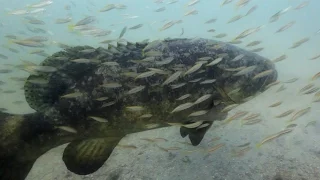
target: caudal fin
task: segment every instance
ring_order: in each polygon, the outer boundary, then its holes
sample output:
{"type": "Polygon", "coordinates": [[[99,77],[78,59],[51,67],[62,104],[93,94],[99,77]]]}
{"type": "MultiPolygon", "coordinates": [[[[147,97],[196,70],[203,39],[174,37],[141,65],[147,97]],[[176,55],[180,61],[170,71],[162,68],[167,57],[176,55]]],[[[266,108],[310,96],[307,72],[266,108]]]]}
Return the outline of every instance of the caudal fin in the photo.
{"type": "Polygon", "coordinates": [[[104,163],[109,157],[115,147],[121,139],[123,137],[109,137],[107,138],[98,138],[72,141],[65,149],[63,155],[63,160],[67,168],[74,173],[81,175],[85,175],[90,174],[98,170],[104,163]]]}

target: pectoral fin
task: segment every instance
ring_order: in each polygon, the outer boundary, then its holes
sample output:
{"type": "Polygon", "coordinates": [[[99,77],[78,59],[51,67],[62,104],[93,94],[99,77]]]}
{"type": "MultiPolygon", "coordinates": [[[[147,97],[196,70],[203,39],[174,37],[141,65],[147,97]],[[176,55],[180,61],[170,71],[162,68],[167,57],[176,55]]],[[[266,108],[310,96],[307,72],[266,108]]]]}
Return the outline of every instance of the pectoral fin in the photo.
{"type": "Polygon", "coordinates": [[[81,175],[84,175],[92,173],[98,170],[110,156],[114,148],[123,137],[109,137],[107,138],[98,138],[72,141],[65,149],[63,155],[63,160],[67,168],[74,173],[81,175]]]}

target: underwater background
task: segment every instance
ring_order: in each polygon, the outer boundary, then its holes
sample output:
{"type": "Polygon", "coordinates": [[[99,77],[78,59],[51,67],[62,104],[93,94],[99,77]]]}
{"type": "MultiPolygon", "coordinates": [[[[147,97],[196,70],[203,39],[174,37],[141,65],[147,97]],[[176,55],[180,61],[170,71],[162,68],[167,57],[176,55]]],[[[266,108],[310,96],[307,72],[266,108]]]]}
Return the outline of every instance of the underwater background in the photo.
{"type": "Polygon", "coordinates": [[[200,145],[191,149],[217,147],[211,153],[201,152],[190,153],[182,150],[191,150],[187,145],[181,145],[179,150],[159,151],[156,145],[149,145],[140,138],[164,138],[167,147],[176,147],[175,141],[182,141],[178,128],[174,127],[152,130],[127,136],[120,143],[125,144],[134,144],[137,149],[116,148],[104,166],[91,175],[79,175],[68,172],[64,166],[59,153],[63,151],[61,148],[36,162],[27,179],[118,179],[226,179],[230,180],[245,179],[320,179],[320,148],[318,140],[320,133],[319,117],[320,113],[319,96],[319,88],[308,94],[298,93],[301,89],[311,84],[310,89],[320,87],[320,52],[319,48],[320,28],[319,13],[320,1],[314,0],[192,0],[115,0],[102,1],[98,0],[65,1],[61,0],[41,1],[28,0],[24,1],[13,0],[9,1],[1,0],[0,23],[0,110],[12,114],[23,114],[35,112],[26,102],[23,88],[25,79],[30,73],[15,67],[21,64],[23,60],[38,64],[48,56],[63,49],[63,45],[72,46],[86,45],[94,47],[108,47],[108,43],[100,43],[106,40],[117,41],[125,28],[126,30],[121,38],[131,42],[162,40],[168,38],[204,38],[227,42],[248,51],[257,50],[256,54],[274,61],[280,83],[228,112],[228,118],[240,111],[247,111],[253,114],[258,112],[263,122],[246,126],[238,119],[224,126],[219,122],[213,125],[200,145]],[[285,121],[291,116],[281,119],[274,117],[291,109],[298,112],[309,107],[308,111],[294,120],[294,130],[260,147],[255,146],[262,140],[282,131],[290,124],[285,121]],[[33,36],[41,36],[47,38],[44,48],[36,48],[16,44],[15,40],[22,39],[33,36]],[[94,20],[89,23],[93,31],[80,31],[74,28],[76,23],[90,15],[94,20]],[[261,26],[260,30],[240,39],[234,39],[241,33],[250,28],[256,28],[261,26]],[[181,21],[166,29],[161,29],[169,21],[181,21]],[[57,19],[69,19],[67,23],[57,23],[57,19]],[[115,3],[119,8],[103,9],[115,3]],[[236,149],[247,143],[250,148],[236,149]],[[258,45],[248,46],[253,41],[259,41],[258,45]],[[42,53],[36,53],[34,49],[43,49],[42,53]],[[105,31],[104,35],[91,34],[105,31]],[[281,56],[285,58],[276,62],[275,60],[281,56]],[[30,6],[42,3],[38,8],[30,6]],[[239,16],[237,20],[230,22],[232,18],[239,16]],[[29,23],[32,18],[39,20],[29,23]],[[129,29],[137,25],[142,27],[129,29]],[[57,167],[53,173],[51,167],[57,167]],[[286,26],[281,32],[276,32],[286,26]],[[300,45],[299,40],[305,40],[300,45]],[[298,43],[297,47],[291,48],[298,43]]]}

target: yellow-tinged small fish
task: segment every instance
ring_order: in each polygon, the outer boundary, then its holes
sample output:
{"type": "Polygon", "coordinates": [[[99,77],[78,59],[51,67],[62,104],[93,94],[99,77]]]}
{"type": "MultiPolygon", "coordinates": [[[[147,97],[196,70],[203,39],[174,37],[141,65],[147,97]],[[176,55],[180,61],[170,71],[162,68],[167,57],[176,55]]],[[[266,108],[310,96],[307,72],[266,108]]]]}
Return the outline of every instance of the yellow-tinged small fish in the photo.
{"type": "Polygon", "coordinates": [[[263,26],[259,26],[255,28],[251,28],[247,29],[241,33],[236,37],[233,39],[236,40],[241,39],[246,37],[254,33],[259,31],[262,27],[265,27],[263,26]]]}
{"type": "Polygon", "coordinates": [[[293,129],[289,129],[291,128],[287,129],[286,129],[279,132],[275,134],[269,136],[264,139],[259,143],[256,145],[258,148],[265,143],[270,141],[278,137],[280,137],[280,136],[291,132],[293,129]]]}
{"type": "Polygon", "coordinates": [[[219,144],[209,149],[208,148],[208,153],[214,152],[215,151],[224,146],[226,145],[222,143],[220,144],[219,144]]]}
{"type": "Polygon", "coordinates": [[[129,149],[137,149],[137,147],[133,145],[126,145],[118,144],[117,146],[122,148],[129,149]]]}
{"type": "Polygon", "coordinates": [[[152,140],[157,141],[163,141],[168,142],[168,140],[164,138],[155,138],[152,140]]]}
{"type": "Polygon", "coordinates": [[[248,112],[246,111],[241,111],[234,114],[234,115],[228,118],[224,121],[224,125],[225,124],[229,123],[234,120],[242,117],[248,114],[248,112]]]}
{"type": "Polygon", "coordinates": [[[235,157],[239,157],[244,156],[246,152],[250,151],[252,148],[249,146],[247,146],[239,150],[236,150],[232,151],[232,156],[235,157]]]}
{"type": "Polygon", "coordinates": [[[308,5],[310,2],[311,1],[305,1],[300,4],[295,8],[293,9],[297,10],[301,9],[308,5]]]}
{"type": "Polygon", "coordinates": [[[184,73],[184,77],[185,76],[189,74],[191,74],[195,72],[201,68],[203,64],[204,63],[198,63],[196,64],[188,70],[186,70],[188,71],[184,73]]]}
{"type": "Polygon", "coordinates": [[[144,110],[144,107],[140,106],[130,106],[126,107],[126,110],[133,112],[139,112],[144,110]]]}
{"type": "Polygon", "coordinates": [[[125,94],[129,95],[137,93],[143,90],[144,88],[145,90],[145,86],[138,86],[136,87],[131,89],[125,94]]]}
{"type": "Polygon", "coordinates": [[[184,16],[194,15],[198,14],[198,11],[194,9],[192,10],[191,10],[185,13],[184,16]]]}
{"type": "Polygon", "coordinates": [[[254,71],[257,67],[256,65],[251,65],[253,66],[249,66],[241,70],[234,74],[232,75],[235,76],[240,76],[248,74],[254,71]]]}
{"type": "Polygon", "coordinates": [[[249,3],[251,1],[249,0],[238,0],[237,4],[236,2],[236,7],[238,8],[243,7],[249,3]]]}
{"type": "Polygon", "coordinates": [[[194,0],[190,1],[187,5],[188,6],[192,6],[200,2],[200,0],[194,0]]]}
{"type": "Polygon", "coordinates": [[[82,27],[91,23],[95,21],[97,19],[93,16],[88,16],[80,20],[74,25],[73,24],[69,25],[68,24],[68,29],[72,31],[76,28],[81,27],[82,27]]]}
{"type": "Polygon", "coordinates": [[[106,103],[105,103],[100,107],[102,108],[114,105],[116,102],[117,101],[111,101],[106,103]]]}
{"type": "Polygon", "coordinates": [[[235,89],[234,89],[226,94],[229,96],[231,96],[237,93],[241,90],[241,88],[237,88],[235,89]]]}
{"type": "Polygon", "coordinates": [[[284,31],[288,29],[294,25],[295,23],[295,21],[292,21],[287,24],[283,26],[274,33],[279,33],[284,31]]]}
{"type": "Polygon", "coordinates": [[[312,107],[307,107],[309,108],[302,109],[295,113],[291,119],[287,121],[290,122],[291,122],[295,120],[309,112],[310,112],[311,108],[312,107]]]}
{"type": "MultiPolygon", "coordinates": [[[[148,129],[152,129],[156,128],[160,126],[160,124],[152,123],[151,124],[147,124],[144,126],[148,129]]],[[[138,117],[141,118],[141,117],[142,116],[138,117]]]]}
{"type": "Polygon", "coordinates": [[[83,95],[83,93],[79,92],[75,92],[73,93],[72,93],[61,96],[61,98],[75,98],[79,97],[83,95]]]}
{"type": "Polygon", "coordinates": [[[135,77],[135,79],[140,79],[149,77],[157,73],[154,71],[148,71],[143,73],[142,73],[135,77]]]}
{"type": "Polygon", "coordinates": [[[260,52],[265,49],[263,48],[255,48],[257,49],[252,49],[251,52],[260,52]]]}
{"type": "Polygon", "coordinates": [[[296,48],[309,41],[311,39],[308,37],[306,37],[302,39],[293,43],[291,47],[288,49],[292,49],[296,48]]]}
{"type": "Polygon", "coordinates": [[[114,88],[118,88],[122,87],[122,85],[118,83],[114,82],[115,83],[106,83],[101,85],[101,87],[113,89],[114,88]]]}
{"type": "Polygon", "coordinates": [[[286,81],[283,82],[285,83],[292,83],[298,80],[298,78],[294,78],[290,79],[286,81]]]}
{"type": "Polygon", "coordinates": [[[30,40],[12,40],[8,42],[13,43],[20,45],[28,47],[40,47],[38,48],[42,47],[45,47],[45,43],[44,45],[43,43],[30,40]]]}
{"type": "Polygon", "coordinates": [[[286,55],[282,55],[272,60],[273,63],[279,62],[284,60],[288,57],[286,55]]]}
{"type": "Polygon", "coordinates": [[[240,66],[242,67],[234,68],[224,68],[224,70],[232,72],[241,71],[247,68],[246,66],[240,66]]]}
{"type": "Polygon", "coordinates": [[[313,88],[308,90],[303,93],[304,94],[311,94],[317,92],[319,89],[320,91],[320,88],[319,87],[315,87],[313,88]]]}
{"type": "Polygon", "coordinates": [[[223,59],[224,58],[221,57],[217,58],[205,66],[213,66],[221,62],[223,59]]]}
{"type": "Polygon", "coordinates": [[[275,71],[271,69],[272,70],[267,70],[259,73],[254,76],[253,79],[254,80],[264,77],[270,75],[275,71]]]}
{"type": "Polygon", "coordinates": [[[161,12],[167,9],[165,7],[161,7],[155,10],[153,11],[155,12],[161,12]]]}
{"type": "Polygon", "coordinates": [[[223,6],[232,2],[234,0],[223,0],[223,2],[219,5],[222,6],[223,6]]]}
{"type": "Polygon", "coordinates": [[[79,58],[81,59],[75,59],[70,61],[77,63],[100,63],[100,61],[99,60],[91,59],[79,58]]]}
{"type": "Polygon", "coordinates": [[[210,94],[206,94],[202,96],[197,99],[197,100],[192,104],[195,105],[199,104],[207,100],[213,96],[210,94]]]}
{"type": "Polygon", "coordinates": [[[209,20],[204,23],[207,24],[208,24],[216,22],[217,19],[215,18],[211,18],[213,19],[209,19],[209,20]]]}
{"type": "Polygon", "coordinates": [[[101,97],[94,100],[100,101],[104,101],[110,98],[108,97],[101,97]]]}
{"type": "Polygon", "coordinates": [[[252,114],[251,114],[243,119],[242,120],[242,121],[255,119],[256,118],[260,116],[260,113],[254,113],[252,114]]]}
{"type": "Polygon", "coordinates": [[[280,81],[275,81],[271,83],[266,86],[265,89],[267,89],[280,83],[280,81]]]}
{"type": "Polygon", "coordinates": [[[59,18],[55,20],[55,24],[64,24],[70,22],[71,22],[72,18],[70,17],[66,18],[59,18]]]}
{"type": "Polygon", "coordinates": [[[232,40],[227,43],[234,44],[241,44],[243,42],[240,40],[232,40]]]}
{"type": "Polygon", "coordinates": [[[144,119],[145,118],[149,118],[153,116],[152,114],[144,114],[142,115],[138,118],[144,119]]]}
{"type": "Polygon", "coordinates": [[[178,84],[174,84],[170,86],[172,89],[176,89],[184,86],[188,83],[180,83],[178,84]]]}
{"type": "Polygon", "coordinates": [[[153,68],[148,68],[149,69],[147,70],[154,71],[158,74],[163,74],[164,75],[169,73],[161,69],[153,68]]]}
{"type": "Polygon", "coordinates": [[[157,145],[159,149],[163,150],[163,151],[167,152],[171,150],[179,150],[182,148],[178,147],[171,147],[165,148],[158,145],[157,145]]]}
{"type": "Polygon", "coordinates": [[[216,137],[212,139],[207,143],[209,144],[213,142],[217,141],[221,139],[220,137],[216,137]]]}
{"type": "Polygon", "coordinates": [[[49,5],[53,3],[53,1],[51,0],[44,0],[39,2],[28,6],[28,8],[41,8],[49,5]]]}
{"type": "Polygon", "coordinates": [[[178,112],[189,108],[193,106],[194,104],[195,103],[188,102],[183,104],[182,104],[178,106],[174,109],[171,111],[171,113],[178,112]]]}
{"type": "Polygon", "coordinates": [[[237,15],[233,17],[227,22],[228,24],[239,20],[243,17],[245,16],[242,15],[237,15]]]}
{"type": "Polygon", "coordinates": [[[319,54],[315,56],[310,58],[309,60],[314,60],[320,58],[320,54],[319,54]]]}
{"type": "Polygon", "coordinates": [[[215,36],[214,37],[218,38],[222,38],[227,36],[227,34],[225,33],[221,33],[215,36]]]}
{"type": "Polygon", "coordinates": [[[167,29],[171,27],[175,24],[177,23],[175,21],[171,21],[167,23],[162,26],[159,30],[160,31],[166,30],[167,29]]]}
{"type": "Polygon", "coordinates": [[[40,66],[26,66],[29,68],[34,71],[46,73],[51,73],[57,71],[58,69],[54,67],[50,66],[42,66],[38,65],[40,66]]]}
{"type": "Polygon", "coordinates": [[[104,122],[104,123],[108,122],[108,120],[104,118],[93,116],[87,116],[90,118],[96,121],[100,122],[104,122]]]}
{"type": "Polygon", "coordinates": [[[299,93],[301,93],[305,91],[310,89],[316,85],[313,83],[309,83],[309,84],[305,86],[301,89],[300,89],[299,93]]]}
{"type": "Polygon", "coordinates": [[[246,14],[244,15],[247,16],[254,12],[258,7],[256,4],[255,6],[254,6],[248,10],[246,14]]]}
{"type": "Polygon", "coordinates": [[[249,142],[236,146],[240,148],[249,146],[251,143],[249,142]]]}
{"type": "Polygon", "coordinates": [[[262,121],[261,119],[250,119],[252,120],[243,121],[241,122],[241,126],[246,125],[252,125],[258,123],[262,121]]]}
{"type": "Polygon", "coordinates": [[[291,110],[288,110],[274,117],[279,118],[285,117],[291,114],[296,110],[293,109],[289,109],[291,110]]]}
{"type": "Polygon", "coordinates": [[[127,26],[125,26],[122,30],[120,34],[118,39],[121,39],[123,37],[127,30],[127,26]]]}
{"type": "Polygon", "coordinates": [[[191,94],[187,94],[183,95],[176,99],[176,100],[181,101],[190,97],[191,97],[191,94]]]}
{"type": "Polygon", "coordinates": [[[312,101],[313,102],[320,102],[320,96],[315,96],[312,101]]]}
{"type": "Polygon", "coordinates": [[[192,113],[188,115],[188,117],[192,117],[204,115],[209,111],[207,110],[199,110],[201,111],[197,111],[192,113]]]}
{"type": "Polygon", "coordinates": [[[279,101],[275,103],[270,105],[269,107],[276,107],[282,104],[282,101],[279,101]]]}
{"type": "Polygon", "coordinates": [[[187,124],[183,124],[182,126],[190,129],[199,127],[203,122],[204,121],[198,121],[193,123],[187,124]]]}
{"type": "Polygon", "coordinates": [[[249,47],[252,47],[260,44],[262,42],[260,41],[253,41],[249,43],[245,46],[249,47]]]}
{"type": "Polygon", "coordinates": [[[312,78],[312,80],[316,80],[316,79],[320,78],[320,72],[316,73],[312,78]]]}
{"type": "Polygon", "coordinates": [[[192,128],[190,129],[195,128],[196,128],[200,126],[203,122],[204,121],[196,121],[198,122],[194,122],[189,124],[175,123],[166,123],[172,126],[182,126],[188,128],[192,128]]]}
{"type": "Polygon", "coordinates": [[[293,128],[297,126],[297,124],[290,124],[285,127],[287,128],[293,128]]]}
{"type": "Polygon", "coordinates": [[[220,111],[222,112],[227,112],[233,109],[238,106],[240,105],[238,104],[232,104],[225,107],[225,108],[220,111]]]}
{"type": "Polygon", "coordinates": [[[71,127],[67,126],[56,126],[56,128],[63,130],[67,132],[73,133],[77,133],[77,130],[71,127]]]}
{"type": "Polygon", "coordinates": [[[139,138],[142,140],[149,142],[156,142],[152,139],[148,138],[139,138]]]}

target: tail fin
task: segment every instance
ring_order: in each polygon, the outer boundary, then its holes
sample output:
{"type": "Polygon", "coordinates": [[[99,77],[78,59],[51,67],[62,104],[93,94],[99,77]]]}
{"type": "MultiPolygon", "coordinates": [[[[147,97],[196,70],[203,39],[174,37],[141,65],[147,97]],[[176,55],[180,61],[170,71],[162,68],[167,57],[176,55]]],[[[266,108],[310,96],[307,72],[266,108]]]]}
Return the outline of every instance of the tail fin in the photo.
{"type": "Polygon", "coordinates": [[[199,145],[208,129],[210,128],[213,122],[212,122],[207,121],[202,124],[207,123],[211,124],[210,125],[202,128],[192,128],[180,127],[180,133],[182,137],[186,137],[188,134],[192,145],[195,146],[199,145]]]}
{"type": "Polygon", "coordinates": [[[109,157],[115,147],[122,138],[123,137],[109,137],[107,138],[99,138],[80,140],[76,140],[70,143],[65,149],[63,155],[63,160],[67,168],[74,173],[81,175],[85,175],[90,174],[94,172],[100,168],[109,157]]]}

